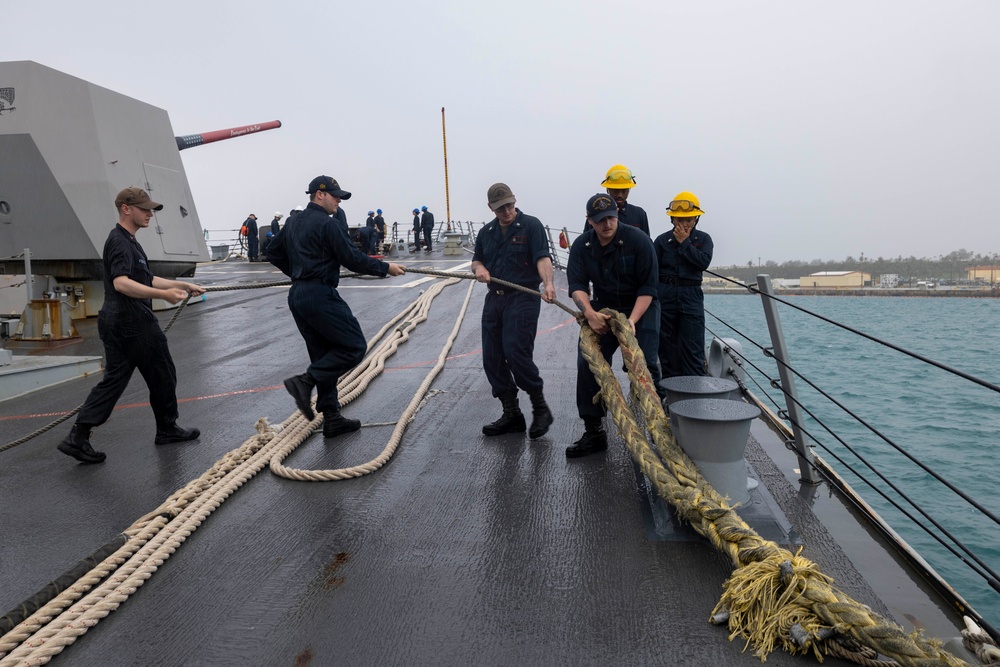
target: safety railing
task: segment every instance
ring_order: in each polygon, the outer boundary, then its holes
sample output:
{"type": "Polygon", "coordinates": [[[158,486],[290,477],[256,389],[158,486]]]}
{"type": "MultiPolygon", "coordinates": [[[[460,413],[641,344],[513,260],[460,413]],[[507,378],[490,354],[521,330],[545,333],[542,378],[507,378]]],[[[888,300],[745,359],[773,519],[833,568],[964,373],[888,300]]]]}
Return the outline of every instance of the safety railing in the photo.
{"type": "MultiPolygon", "coordinates": [[[[900,313],[888,316],[886,300],[860,300],[853,312],[843,299],[830,300],[820,296],[776,297],[767,279],[748,286],[726,278],[780,313],[789,352],[782,353],[784,342],[773,339],[758,301],[739,295],[705,295],[707,335],[740,343],[725,345],[725,352],[746,373],[742,385],[783,420],[789,431],[788,446],[795,448],[791,431],[800,431],[807,447],[821,458],[814,471],[834,484],[825,466],[858,492],[885,523],[881,530],[891,537],[898,534],[911,549],[904,548],[903,558],[925,559],[939,575],[938,587],[962,614],[968,602],[995,638],[998,631],[988,623],[1000,619],[1000,548],[1000,522],[992,479],[982,471],[992,467],[990,459],[1000,427],[1000,386],[911,349],[920,336],[935,338],[951,328],[928,326],[928,315],[908,299],[899,299],[900,313]],[[864,318],[905,337],[905,343],[893,343],[836,319],[864,318]],[[909,327],[904,316],[914,317],[909,327]]],[[[1000,377],[1000,363],[993,352],[981,348],[970,367],[986,377],[1000,377]]],[[[934,340],[951,349],[962,348],[960,341],[934,340]]],[[[978,322],[954,323],[960,329],[978,322]]]]}

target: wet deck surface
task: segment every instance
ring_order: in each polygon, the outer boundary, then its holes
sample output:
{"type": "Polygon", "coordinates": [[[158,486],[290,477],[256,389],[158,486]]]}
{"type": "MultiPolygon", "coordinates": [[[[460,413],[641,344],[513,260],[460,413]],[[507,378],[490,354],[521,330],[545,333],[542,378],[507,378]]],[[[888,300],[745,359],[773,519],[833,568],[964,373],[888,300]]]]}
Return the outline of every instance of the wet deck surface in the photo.
{"type": "MultiPolygon", "coordinates": [[[[308,484],[279,478],[265,469],[227,500],[129,600],[55,659],[58,665],[759,665],[741,641],[727,642],[727,631],[707,622],[732,566],[705,541],[659,539],[650,535],[648,497],[621,442],[602,455],[567,461],[562,450],[583,432],[574,406],[576,324],[563,310],[543,305],[535,352],[556,422],[545,438],[534,441],[515,435],[484,439],[479,428],[500,414],[481,368],[479,315],[486,287],[478,285],[449,361],[390,464],[374,474],[347,481],[308,484]]],[[[285,303],[286,287],[219,293],[187,308],[168,334],[178,371],[181,425],[200,427],[203,436],[194,443],[156,447],[145,385],[137,373],[110,421],[92,435],[92,443],[109,456],[103,465],[83,466],[55,450],[69,424],[0,455],[0,614],[6,611],[106,542],[252,435],[254,421],[264,415],[277,424],[295,411],[281,380],[307,367],[307,354],[285,303]]],[[[344,413],[367,422],[393,421],[405,407],[452,329],[469,283],[463,281],[435,299],[430,318],[389,361],[386,370],[344,413]]],[[[748,456],[809,545],[807,554],[860,602],[885,609],[798,495],[753,440],[748,456]]],[[[95,378],[74,381],[2,403],[0,444],[30,432],[83,401],[95,378]]],[[[418,296],[423,277],[410,275],[383,281],[346,280],[342,292],[369,336],[418,296]]],[[[293,467],[326,469],[365,462],[381,451],[392,429],[383,425],[324,442],[316,433],[284,462],[293,467]]],[[[283,279],[269,264],[229,263],[200,267],[195,281],[206,285],[283,279]]],[[[412,267],[467,270],[468,256],[408,259],[412,267]]],[[[85,340],[65,354],[101,354],[94,320],[78,323],[85,340]]],[[[815,660],[773,653],[766,664],[791,665],[815,660]]],[[[563,274],[556,274],[561,300],[569,304],[563,274]]]]}

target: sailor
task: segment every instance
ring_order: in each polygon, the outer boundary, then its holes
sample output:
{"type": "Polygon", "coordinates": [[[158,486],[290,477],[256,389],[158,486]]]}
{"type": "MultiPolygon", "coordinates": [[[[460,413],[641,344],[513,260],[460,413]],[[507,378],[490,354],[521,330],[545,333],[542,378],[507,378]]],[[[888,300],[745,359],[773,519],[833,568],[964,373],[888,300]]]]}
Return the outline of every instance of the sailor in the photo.
{"type": "Polygon", "coordinates": [[[300,411],[311,421],[315,417],[311,404],[312,387],[317,389],[316,407],[324,415],[323,436],[329,438],[360,429],[360,420],[345,418],[341,413],[337,393],[337,379],[361,362],[366,350],[366,341],[358,321],[337,291],[341,264],[356,272],[384,277],[403,275],[402,265],[386,263],[369,257],[357,250],[336,214],[342,200],[349,199],[352,193],[342,190],[335,179],[325,175],[314,178],[306,191],[311,201],[271,244],[268,250],[268,259],[293,280],[288,299],[289,307],[305,343],[311,362],[305,373],[285,379],[284,384],[300,411]]]}
{"type": "Polygon", "coordinates": [[[275,235],[272,231],[268,231],[265,236],[260,245],[260,251],[263,256],[266,257],[268,248],[275,235]]]}
{"type": "MultiPolygon", "coordinates": [[[[636,184],[636,179],[630,170],[622,164],[617,164],[609,168],[601,185],[617,204],[619,224],[627,224],[640,229],[649,237],[650,231],[647,214],[644,209],[626,202],[631,190],[636,184]]],[[[584,232],[589,228],[585,222],[584,232]]]]}
{"type": "Polygon", "coordinates": [[[369,228],[375,228],[375,212],[369,209],[368,215],[365,226],[369,228]]]}
{"type": "Polygon", "coordinates": [[[366,226],[358,229],[357,231],[362,251],[369,256],[376,254],[377,238],[377,231],[375,227],[370,227],[366,226]]]}
{"type": "Polygon", "coordinates": [[[712,260],[714,245],[709,234],[695,229],[702,213],[699,200],[693,193],[686,191],[677,194],[666,211],[673,224],[673,229],[658,236],[654,243],[659,269],[658,299],[661,307],[659,357],[663,377],[706,375],[704,296],[702,290],[702,272],[708,269],[712,260]]]}
{"type": "Polygon", "coordinates": [[[413,221],[413,229],[415,250],[419,252],[421,245],[420,237],[421,231],[420,209],[414,208],[412,212],[414,216],[413,221]]]}
{"type": "Polygon", "coordinates": [[[243,224],[243,228],[247,229],[246,230],[248,262],[257,262],[259,258],[258,230],[257,219],[255,215],[251,213],[243,224]]]}
{"type": "MultiPolygon", "coordinates": [[[[280,221],[284,215],[280,212],[275,212],[272,220],[270,224],[270,231],[272,236],[276,236],[280,230],[280,221]]],[[[263,251],[262,249],[262,254],[264,254],[263,251]]]]}
{"type": "Polygon", "coordinates": [[[385,223],[382,213],[382,209],[378,208],[376,212],[375,221],[375,226],[378,234],[377,239],[377,248],[380,255],[382,250],[386,232],[385,223]]]}
{"type": "MultiPolygon", "coordinates": [[[[596,194],[589,199],[586,207],[587,221],[590,229],[575,240],[571,248],[567,268],[567,278],[571,297],[586,317],[587,323],[598,336],[601,352],[609,362],[619,344],[608,323],[609,316],[598,311],[607,307],[627,315],[644,356],[655,387],[660,379],[657,358],[659,331],[659,305],[656,299],[657,264],[651,239],[637,228],[619,224],[617,204],[608,194],[596,194]],[[592,285],[594,298],[590,298],[592,285]]],[[[601,389],[582,354],[578,350],[576,398],[579,416],[584,420],[585,431],[582,437],[566,450],[566,457],[577,457],[605,450],[608,444],[602,422],[606,409],[602,402],[593,403],[601,389]]]]}
{"type": "Polygon", "coordinates": [[[491,277],[537,290],[539,282],[543,282],[542,299],[550,303],[555,299],[554,272],[544,229],[539,220],[515,208],[516,199],[509,187],[497,182],[487,190],[488,205],[496,217],[477,235],[471,267],[477,279],[489,286],[482,313],[483,366],[494,397],[501,401],[503,412],[500,418],[482,428],[484,435],[493,436],[508,433],[524,433],[527,425],[518,404],[518,387],[527,392],[532,404],[533,418],[529,436],[533,439],[543,436],[552,424],[553,417],[543,395],[543,381],[533,360],[533,352],[540,307],[540,300],[532,294],[490,283],[491,277]]]}
{"type": "Polygon", "coordinates": [[[429,211],[427,206],[423,205],[421,210],[422,210],[421,222],[420,223],[424,241],[426,252],[431,252],[432,248],[432,239],[434,224],[434,218],[433,213],[429,211]]]}
{"type": "Polygon", "coordinates": [[[155,444],[160,445],[189,441],[200,437],[199,429],[186,429],[177,425],[176,372],[166,339],[152,310],[151,299],[158,298],[176,304],[188,296],[199,296],[206,290],[195,284],[153,276],[149,269],[147,256],[135,237],[138,230],[149,226],[153,213],[162,209],[163,205],[152,201],[146,191],[132,186],[118,193],[115,203],[119,216],[118,223],[108,236],[103,252],[104,302],[98,317],[98,330],[105,349],[105,376],[89,393],[68,436],[57,446],[60,451],[84,463],[101,463],[107,456],[93,449],[89,440],[92,429],[106,422],[129,382],[134,370],[138,368],[149,389],[149,400],[156,422],[155,444]]]}

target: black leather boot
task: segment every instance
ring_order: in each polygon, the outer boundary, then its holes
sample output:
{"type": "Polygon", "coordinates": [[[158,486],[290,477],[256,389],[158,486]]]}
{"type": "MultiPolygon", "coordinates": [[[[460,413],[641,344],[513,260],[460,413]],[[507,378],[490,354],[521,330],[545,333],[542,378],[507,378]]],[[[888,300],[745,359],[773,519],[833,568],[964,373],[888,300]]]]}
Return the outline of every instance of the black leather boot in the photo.
{"type": "Polygon", "coordinates": [[[91,427],[75,424],[65,439],[57,446],[58,450],[76,459],[82,463],[89,464],[93,464],[102,462],[106,459],[106,455],[102,452],[95,451],[89,442],[89,438],[91,427]]]}
{"type": "Polygon", "coordinates": [[[297,407],[309,421],[315,420],[315,414],[311,405],[311,399],[312,389],[315,385],[315,381],[307,372],[284,380],[284,385],[289,394],[294,398],[297,407]]]}
{"type": "Polygon", "coordinates": [[[567,458],[575,458],[607,450],[607,437],[603,427],[602,420],[594,418],[584,418],[585,431],[582,437],[571,446],[566,449],[565,452],[567,458]]]}
{"type": "Polygon", "coordinates": [[[184,442],[196,439],[200,436],[200,432],[198,428],[186,429],[181,427],[174,423],[157,428],[154,444],[160,445],[184,442]]]}
{"type": "Polygon", "coordinates": [[[534,439],[541,437],[547,433],[554,420],[553,416],[546,402],[542,390],[529,395],[532,405],[533,418],[529,433],[529,438],[534,439]]]}
{"type": "Polygon", "coordinates": [[[501,395],[499,398],[503,406],[503,413],[499,419],[482,427],[483,434],[487,436],[494,436],[509,433],[523,433],[526,429],[526,424],[524,416],[519,407],[516,392],[512,392],[501,395]]]}
{"type": "Polygon", "coordinates": [[[323,416],[324,420],[323,427],[323,434],[324,438],[332,438],[347,433],[356,431],[360,429],[361,425],[359,420],[344,417],[338,410],[323,410],[323,416]]]}

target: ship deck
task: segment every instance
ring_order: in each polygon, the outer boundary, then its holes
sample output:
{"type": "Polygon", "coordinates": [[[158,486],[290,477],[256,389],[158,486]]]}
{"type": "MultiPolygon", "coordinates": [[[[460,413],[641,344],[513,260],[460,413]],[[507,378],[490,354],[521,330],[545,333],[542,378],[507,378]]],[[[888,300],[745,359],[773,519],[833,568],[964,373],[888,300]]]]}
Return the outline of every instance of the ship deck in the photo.
{"type": "MultiPolygon", "coordinates": [[[[533,442],[520,434],[484,439],[479,428],[500,414],[481,367],[479,315],[486,288],[478,283],[450,359],[389,464],[373,474],[345,481],[312,483],[285,480],[264,469],[220,506],[133,596],[56,658],[56,664],[89,665],[752,665],[760,660],[708,620],[732,567],[729,559],[687,528],[663,528],[666,506],[652,499],[620,440],[605,454],[567,461],[562,450],[583,432],[574,404],[577,325],[564,311],[543,304],[535,355],[556,420],[548,435],[533,442]]],[[[55,450],[69,423],[0,455],[0,614],[10,609],[115,536],[251,436],[260,416],[278,424],[295,411],[281,380],[307,367],[307,353],[285,303],[286,287],[215,293],[187,307],[167,334],[178,371],[181,424],[202,429],[199,441],[156,447],[145,385],[137,373],[109,422],[93,433],[92,442],[109,457],[102,465],[83,466],[55,450]]],[[[847,593],[911,630],[914,624],[943,639],[957,635],[953,621],[842,502],[823,488],[799,488],[794,459],[763,424],[754,426],[747,450],[755,475],[766,489],[778,521],[792,526],[790,539],[847,593]]],[[[462,281],[434,300],[429,320],[417,329],[363,395],[344,410],[365,423],[395,421],[425,377],[454,324],[469,283],[462,281]]],[[[63,383],[3,402],[0,445],[30,432],[83,402],[95,377],[63,383]]],[[[369,336],[416,298],[430,279],[413,274],[382,281],[344,280],[341,291],[369,336]]],[[[381,452],[392,427],[372,426],[327,442],[314,433],[284,464],[322,470],[361,463],[381,452]]],[[[208,286],[283,280],[271,265],[226,262],[200,266],[194,281],[208,286]]],[[[76,323],[85,340],[44,354],[101,355],[95,320],[76,323]]],[[[435,254],[403,257],[409,267],[467,270],[469,258],[435,254]]],[[[790,665],[816,661],[779,652],[769,655],[767,665],[790,665]]],[[[564,274],[556,272],[560,300],[567,302],[564,274]]]]}

